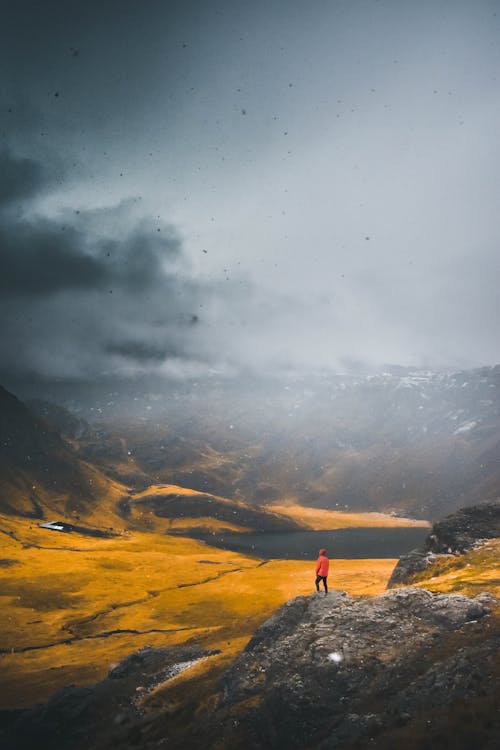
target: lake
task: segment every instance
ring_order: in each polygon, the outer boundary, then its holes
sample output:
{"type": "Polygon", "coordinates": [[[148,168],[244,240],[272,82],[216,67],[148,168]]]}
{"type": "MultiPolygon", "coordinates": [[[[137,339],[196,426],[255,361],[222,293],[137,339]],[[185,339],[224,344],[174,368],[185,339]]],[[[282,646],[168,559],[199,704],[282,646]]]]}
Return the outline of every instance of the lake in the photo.
{"type": "Polygon", "coordinates": [[[430,532],[429,528],[415,527],[401,528],[353,528],[324,531],[309,531],[278,533],[233,533],[195,535],[200,539],[211,545],[230,550],[257,556],[264,559],[316,559],[319,548],[326,548],[328,556],[333,559],[397,558],[415,548],[421,547],[430,532]]]}

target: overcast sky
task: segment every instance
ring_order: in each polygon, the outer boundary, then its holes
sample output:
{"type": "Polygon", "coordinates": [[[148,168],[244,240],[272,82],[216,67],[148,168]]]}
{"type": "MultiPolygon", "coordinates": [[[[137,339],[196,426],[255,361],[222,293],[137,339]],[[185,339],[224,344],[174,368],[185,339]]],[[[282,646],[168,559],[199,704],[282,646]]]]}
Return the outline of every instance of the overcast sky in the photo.
{"type": "Polygon", "coordinates": [[[286,369],[346,368],[351,363],[464,367],[499,363],[500,191],[500,1],[380,0],[159,1],[118,0],[30,2],[3,0],[0,33],[1,148],[0,153],[0,369],[11,376],[80,377],[160,371],[180,377],[253,368],[264,372],[286,369]]]}

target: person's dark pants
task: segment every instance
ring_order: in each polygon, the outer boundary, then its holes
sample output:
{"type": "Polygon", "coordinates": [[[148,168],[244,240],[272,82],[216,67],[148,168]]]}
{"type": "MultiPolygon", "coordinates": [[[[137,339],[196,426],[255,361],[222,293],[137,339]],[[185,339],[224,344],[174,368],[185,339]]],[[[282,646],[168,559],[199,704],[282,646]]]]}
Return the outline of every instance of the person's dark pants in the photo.
{"type": "Polygon", "coordinates": [[[316,590],[319,591],[319,585],[320,581],[323,581],[324,589],[326,594],[328,591],[327,580],[327,576],[323,576],[317,575],[315,583],[316,587],[316,590]]]}

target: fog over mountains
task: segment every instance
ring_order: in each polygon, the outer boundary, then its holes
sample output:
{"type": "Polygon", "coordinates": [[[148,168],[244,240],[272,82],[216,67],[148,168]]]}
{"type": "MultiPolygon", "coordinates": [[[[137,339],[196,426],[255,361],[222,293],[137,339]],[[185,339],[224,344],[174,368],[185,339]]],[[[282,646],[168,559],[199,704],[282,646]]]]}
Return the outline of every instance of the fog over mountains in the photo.
{"type": "Polygon", "coordinates": [[[113,387],[59,384],[24,388],[24,397],[37,396],[30,405],[77,445],[80,457],[97,465],[111,477],[141,489],[155,482],[168,482],[227,497],[265,504],[294,499],[304,504],[335,509],[382,510],[435,519],[458,507],[498,496],[500,489],[500,366],[450,373],[397,369],[373,375],[278,376],[274,378],[214,379],[186,381],[145,380],[113,383],[113,387]],[[55,401],[74,415],[53,406],[55,401]]]}

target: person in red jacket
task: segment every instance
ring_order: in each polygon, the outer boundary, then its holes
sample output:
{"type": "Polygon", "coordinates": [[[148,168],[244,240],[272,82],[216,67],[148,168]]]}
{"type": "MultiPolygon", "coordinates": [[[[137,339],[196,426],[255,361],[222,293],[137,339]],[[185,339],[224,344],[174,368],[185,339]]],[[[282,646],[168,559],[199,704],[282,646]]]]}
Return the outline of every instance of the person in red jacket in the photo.
{"type": "Polygon", "coordinates": [[[316,579],[315,583],[317,592],[320,592],[319,585],[322,580],[323,582],[325,595],[328,593],[327,578],[329,570],[329,560],[326,554],[326,549],[320,549],[319,552],[319,556],[316,563],[316,579]]]}

